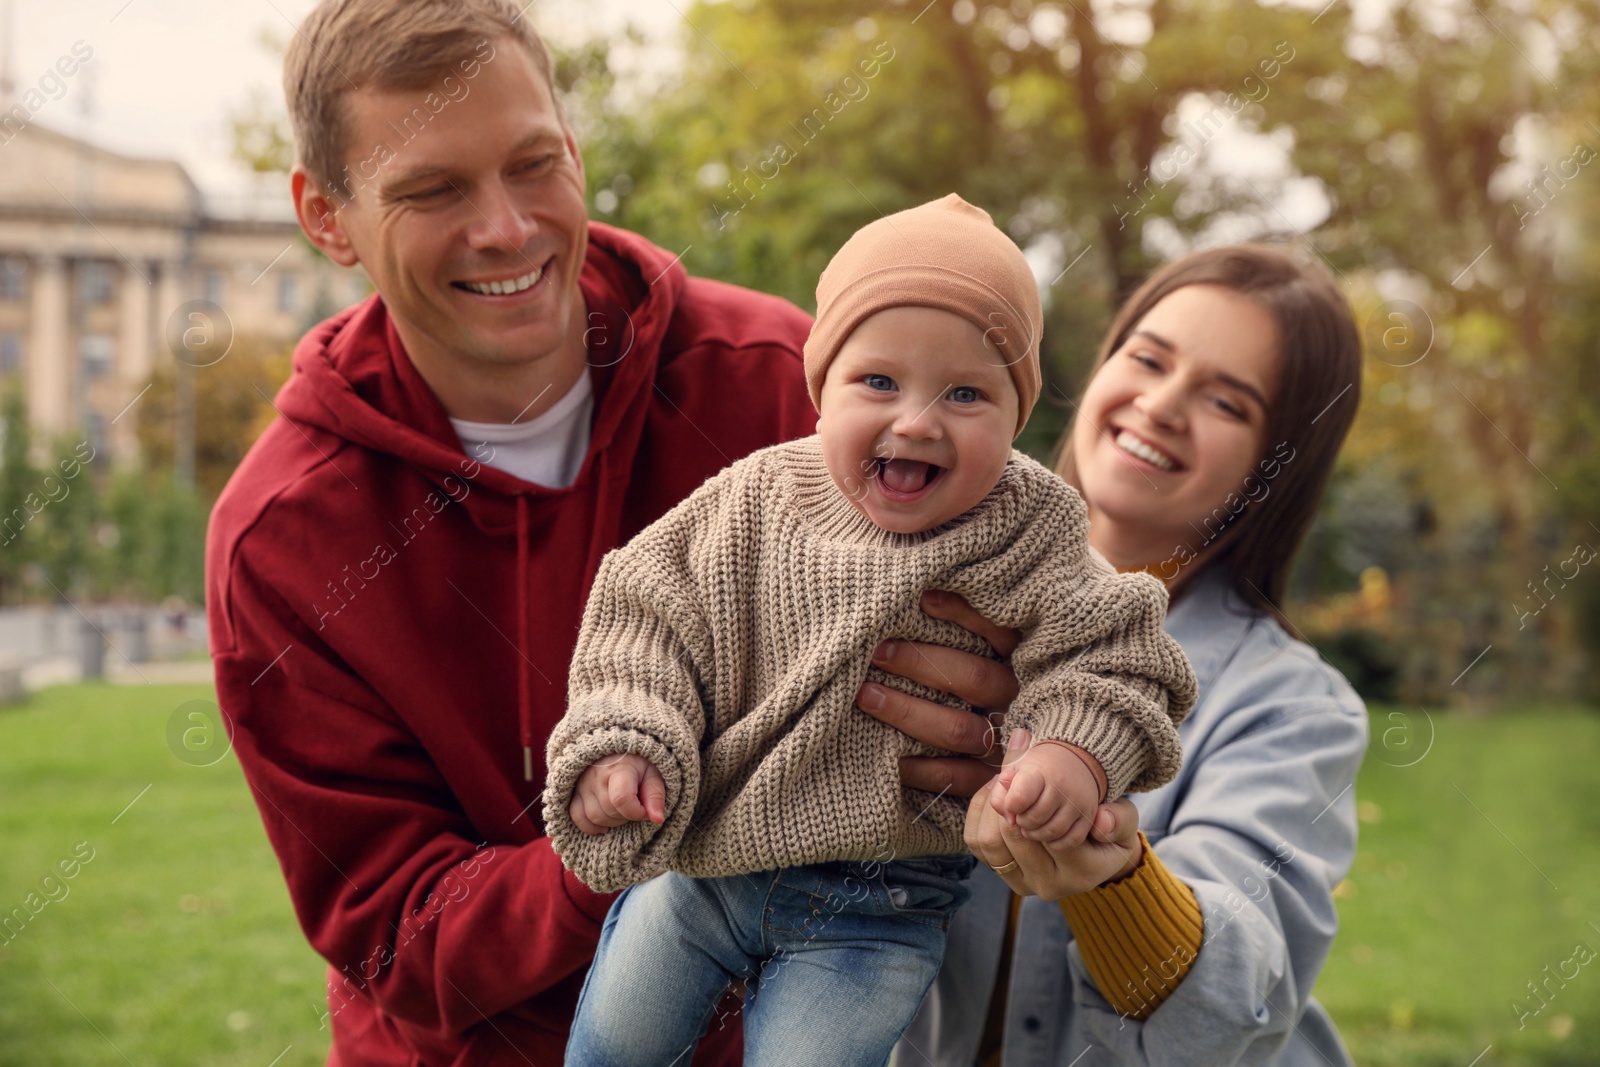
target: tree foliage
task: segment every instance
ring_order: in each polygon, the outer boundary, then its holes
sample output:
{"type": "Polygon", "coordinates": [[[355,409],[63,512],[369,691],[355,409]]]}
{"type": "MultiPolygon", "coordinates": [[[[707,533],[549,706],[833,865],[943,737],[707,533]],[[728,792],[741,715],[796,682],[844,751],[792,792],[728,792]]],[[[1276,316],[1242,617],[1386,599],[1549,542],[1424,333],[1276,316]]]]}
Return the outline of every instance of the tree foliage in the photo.
{"type": "MultiPolygon", "coordinates": [[[[1588,166],[1600,133],[1592,124],[1600,15],[1577,4],[1398,4],[1360,19],[1342,2],[1318,10],[1219,2],[890,4],[745,0],[688,9],[682,73],[664,93],[629,109],[588,106],[584,136],[596,216],[643,232],[683,255],[687,268],[810,303],[815,279],[831,253],[862,222],[953,190],[986,207],[1041,263],[1049,301],[1045,354],[1048,400],[1022,444],[1042,454],[1060,433],[1084,370],[1116,305],[1158,261],[1190,248],[1237,239],[1286,240],[1315,250],[1340,277],[1369,333],[1366,402],[1295,586],[1304,600],[1348,609],[1299,612],[1316,638],[1371,657],[1359,670],[1391,680],[1392,694],[1439,700],[1465,692],[1571,692],[1587,678],[1583,619],[1600,619],[1600,574],[1568,581],[1530,625],[1530,592],[1581,535],[1597,543],[1596,373],[1589,358],[1600,324],[1591,300],[1600,265],[1579,233],[1592,228],[1600,166],[1588,166]],[[859,66],[882,42],[894,56],[869,80],[859,66]],[[1375,567],[1386,577],[1381,596],[1356,586],[1375,567]],[[1486,647],[1493,651],[1463,679],[1456,676],[1486,647]],[[821,107],[830,121],[800,128],[821,107]]],[[[613,90],[602,48],[585,74],[591,97],[613,90]]]]}
{"type": "Polygon", "coordinates": [[[135,410],[140,451],[148,468],[172,471],[175,461],[182,389],[193,390],[196,486],[203,499],[214,500],[257,437],[277,415],[272,400],[289,375],[293,345],[239,335],[223,358],[209,366],[193,367],[176,360],[163,361],[152,376],[152,388],[135,410]]]}

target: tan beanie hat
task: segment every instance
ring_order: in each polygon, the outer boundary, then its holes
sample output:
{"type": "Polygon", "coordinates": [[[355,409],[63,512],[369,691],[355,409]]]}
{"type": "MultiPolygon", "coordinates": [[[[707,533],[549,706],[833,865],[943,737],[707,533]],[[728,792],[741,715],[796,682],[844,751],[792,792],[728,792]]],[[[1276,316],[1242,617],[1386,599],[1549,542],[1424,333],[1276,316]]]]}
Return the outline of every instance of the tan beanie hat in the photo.
{"type": "Polygon", "coordinates": [[[1022,430],[1041,389],[1039,349],[1043,318],[1037,284],[1021,249],[993,223],[989,213],[952,195],[876,220],[857,231],[834,256],[818,281],[816,322],[804,347],[804,365],[811,398],[817,406],[828,367],[854,329],[876,312],[899,306],[924,306],[955,313],[979,326],[1005,359],[1019,398],[1017,434],[1022,430]]]}

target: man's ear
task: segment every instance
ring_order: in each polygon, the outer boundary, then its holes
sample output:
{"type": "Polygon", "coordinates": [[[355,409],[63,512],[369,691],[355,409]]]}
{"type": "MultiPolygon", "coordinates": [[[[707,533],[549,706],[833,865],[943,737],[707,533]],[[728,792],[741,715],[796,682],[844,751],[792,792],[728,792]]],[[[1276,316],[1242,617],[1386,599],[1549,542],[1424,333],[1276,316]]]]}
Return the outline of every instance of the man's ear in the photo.
{"type": "Polygon", "coordinates": [[[323,191],[320,184],[303,165],[296,164],[291,173],[291,190],[297,216],[303,231],[311,242],[332,261],[343,267],[350,267],[359,263],[359,258],[339,217],[340,210],[350,206],[350,200],[336,201],[323,191]]]}

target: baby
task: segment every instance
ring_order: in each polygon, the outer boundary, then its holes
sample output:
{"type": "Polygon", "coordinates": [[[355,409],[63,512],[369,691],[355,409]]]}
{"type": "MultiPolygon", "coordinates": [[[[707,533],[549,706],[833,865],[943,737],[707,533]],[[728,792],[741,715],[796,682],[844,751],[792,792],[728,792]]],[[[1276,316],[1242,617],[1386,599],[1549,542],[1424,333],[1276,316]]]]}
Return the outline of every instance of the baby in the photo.
{"type": "Polygon", "coordinates": [[[818,318],[805,350],[805,373],[820,414],[817,436],[764,449],[732,465],[603,561],[590,596],[570,673],[568,712],[548,741],[544,825],[567,866],[597,891],[625,888],[606,918],[566,1051],[569,1066],[683,1064],[729,984],[745,980],[745,1063],[881,1067],[942,964],[946,931],[975,859],[963,849],[964,802],[900,785],[899,758],[937,753],[853,707],[865,679],[950,705],[953,698],[871,667],[872,649],[889,637],[995,654],[982,638],[919,611],[920,594],[934,588],[961,594],[987,619],[1023,632],[1010,660],[1020,685],[1005,727],[1029,729],[1037,743],[1005,771],[991,801],[1033,839],[1061,847],[1083,841],[1099,802],[1169,781],[1181,760],[1176,727],[1195,699],[1195,679],[1178,645],[1162,631],[1166,594],[1154,577],[1116,573],[1086,542],[1086,509],[1073,488],[1011,446],[1039,393],[1040,296],[1025,257],[984,212],[953,195],[866,225],[833,258],[818,285],[818,318]]]}

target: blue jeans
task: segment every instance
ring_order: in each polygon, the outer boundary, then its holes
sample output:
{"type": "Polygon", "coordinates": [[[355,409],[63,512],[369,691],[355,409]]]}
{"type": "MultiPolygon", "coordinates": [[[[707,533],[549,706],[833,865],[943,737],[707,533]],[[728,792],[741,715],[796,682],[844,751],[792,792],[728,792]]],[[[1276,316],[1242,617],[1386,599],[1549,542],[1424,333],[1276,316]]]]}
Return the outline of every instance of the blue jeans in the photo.
{"type": "Polygon", "coordinates": [[[567,1067],[686,1067],[726,988],[744,979],[745,1067],[883,1067],[902,1031],[909,1025],[941,965],[951,916],[970,894],[962,882],[976,863],[971,855],[939,855],[900,860],[836,862],[729,877],[697,879],[670,872],[627,888],[614,903],[603,925],[596,957],[584,984],[566,1052],[567,1067]]]}

